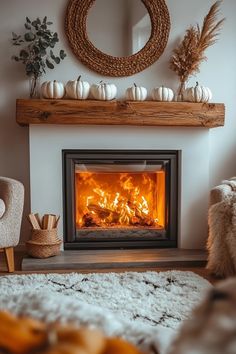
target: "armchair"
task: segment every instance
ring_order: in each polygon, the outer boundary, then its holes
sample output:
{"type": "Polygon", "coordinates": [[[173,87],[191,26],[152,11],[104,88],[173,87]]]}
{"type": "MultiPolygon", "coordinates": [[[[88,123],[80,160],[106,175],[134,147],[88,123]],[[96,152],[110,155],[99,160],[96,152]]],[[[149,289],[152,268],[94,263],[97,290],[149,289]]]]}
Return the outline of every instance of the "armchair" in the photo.
{"type": "Polygon", "coordinates": [[[213,273],[219,276],[223,277],[236,275],[236,177],[227,180],[223,180],[221,184],[211,190],[210,197],[210,201],[208,217],[209,232],[208,241],[208,252],[209,252],[207,268],[213,273]]]}
{"type": "Polygon", "coordinates": [[[14,271],[14,247],[19,243],[20,231],[22,218],[24,199],[24,188],[21,182],[8,178],[4,177],[0,177],[0,238],[0,251],[5,252],[6,259],[9,273],[14,271]]]}

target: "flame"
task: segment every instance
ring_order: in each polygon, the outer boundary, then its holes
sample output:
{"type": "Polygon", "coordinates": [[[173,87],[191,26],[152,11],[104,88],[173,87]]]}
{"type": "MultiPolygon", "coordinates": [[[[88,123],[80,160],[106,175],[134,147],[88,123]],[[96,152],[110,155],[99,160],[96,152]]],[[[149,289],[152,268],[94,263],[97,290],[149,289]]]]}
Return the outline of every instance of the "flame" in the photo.
{"type": "Polygon", "coordinates": [[[86,227],[159,227],[164,227],[165,223],[165,171],[138,173],[102,173],[80,172],[76,171],[75,180],[76,221],[77,228],[86,227]]]}

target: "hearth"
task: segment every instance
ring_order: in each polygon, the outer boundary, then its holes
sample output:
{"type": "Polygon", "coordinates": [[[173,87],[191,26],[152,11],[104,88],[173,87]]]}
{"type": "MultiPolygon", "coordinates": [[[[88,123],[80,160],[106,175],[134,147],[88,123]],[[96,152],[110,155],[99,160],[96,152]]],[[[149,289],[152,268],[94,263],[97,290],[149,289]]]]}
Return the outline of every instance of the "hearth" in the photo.
{"type": "Polygon", "coordinates": [[[63,150],[63,175],[64,217],[64,249],[119,248],[172,247],[177,247],[178,195],[178,164],[179,152],[174,150],[156,151],[140,150],[63,150]]]}

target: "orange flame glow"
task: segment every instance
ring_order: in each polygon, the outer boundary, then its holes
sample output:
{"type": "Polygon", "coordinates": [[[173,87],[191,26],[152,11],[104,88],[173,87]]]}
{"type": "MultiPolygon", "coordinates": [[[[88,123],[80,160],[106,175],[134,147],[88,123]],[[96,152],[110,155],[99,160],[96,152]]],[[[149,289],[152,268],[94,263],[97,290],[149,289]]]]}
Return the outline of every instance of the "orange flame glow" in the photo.
{"type": "Polygon", "coordinates": [[[76,171],[75,179],[76,223],[77,228],[94,227],[98,228],[102,227],[109,228],[145,227],[162,228],[165,226],[165,171],[138,173],[126,173],[122,172],[116,173],[102,173],[80,172],[76,171]]]}

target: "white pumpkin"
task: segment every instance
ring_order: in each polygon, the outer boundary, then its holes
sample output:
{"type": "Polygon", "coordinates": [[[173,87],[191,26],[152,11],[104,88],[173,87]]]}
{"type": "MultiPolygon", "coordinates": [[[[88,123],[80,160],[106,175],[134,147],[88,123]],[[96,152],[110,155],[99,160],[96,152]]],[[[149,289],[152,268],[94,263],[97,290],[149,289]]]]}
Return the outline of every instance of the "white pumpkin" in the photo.
{"type": "Polygon", "coordinates": [[[157,87],[152,90],[151,95],[153,100],[158,101],[172,101],[174,97],[174,93],[172,89],[162,86],[161,87],[157,87]]]}
{"type": "Polygon", "coordinates": [[[99,100],[111,100],[115,98],[117,93],[117,89],[115,85],[113,84],[100,82],[99,84],[93,84],[91,87],[91,93],[94,99],[99,100]]]}
{"type": "Polygon", "coordinates": [[[41,91],[44,98],[51,99],[59,99],[63,97],[65,93],[65,90],[64,85],[62,82],[58,82],[55,80],[53,81],[49,81],[43,82],[42,86],[41,87],[41,91]]]}
{"type": "Polygon", "coordinates": [[[184,92],[184,99],[185,101],[194,102],[207,102],[211,100],[212,98],[212,94],[211,90],[207,87],[201,86],[197,82],[195,87],[193,87],[187,88],[184,92]]]}
{"type": "Polygon", "coordinates": [[[65,88],[67,96],[72,99],[76,99],[83,100],[88,98],[90,89],[90,85],[87,81],[83,81],[81,80],[81,76],[78,76],[80,77],[76,80],[69,80],[66,84],[65,88]]]}
{"type": "Polygon", "coordinates": [[[127,100],[136,101],[144,101],[147,97],[147,89],[145,87],[139,86],[138,86],[134,83],[135,84],[131,87],[127,88],[126,93],[125,95],[127,100]]]}

